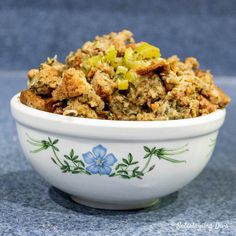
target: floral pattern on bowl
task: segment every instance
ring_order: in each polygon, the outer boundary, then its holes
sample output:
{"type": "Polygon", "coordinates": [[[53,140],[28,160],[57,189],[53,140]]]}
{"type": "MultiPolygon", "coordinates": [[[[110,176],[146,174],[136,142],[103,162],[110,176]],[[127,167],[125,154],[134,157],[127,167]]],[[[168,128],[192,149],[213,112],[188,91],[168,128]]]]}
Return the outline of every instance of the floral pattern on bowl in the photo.
{"type": "Polygon", "coordinates": [[[127,158],[122,158],[122,162],[118,162],[118,158],[112,153],[108,152],[107,148],[100,144],[99,144],[92,148],[92,150],[82,154],[83,159],[79,158],[79,155],[76,154],[73,148],[71,150],[68,154],[63,154],[63,160],[59,157],[60,151],[58,147],[59,139],[52,140],[52,138],[38,140],[33,138],[27,134],[27,142],[36,148],[30,152],[33,153],[37,153],[49,149],[51,149],[54,157],[51,157],[51,160],[60,168],[63,173],[81,174],[94,175],[106,175],[110,177],[120,177],[124,179],[130,179],[135,178],[142,179],[145,174],[153,170],[156,165],[156,160],[151,166],[151,161],[155,158],[173,163],[186,163],[186,160],[181,160],[172,158],[172,156],[179,155],[190,150],[187,149],[188,143],[178,148],[169,149],[165,148],[150,147],[144,146],[143,147],[145,154],[143,158],[145,161],[143,166],[138,162],[140,161],[135,160],[132,154],[128,152],[127,158]],[[115,162],[117,164],[114,169],[115,162]]]}

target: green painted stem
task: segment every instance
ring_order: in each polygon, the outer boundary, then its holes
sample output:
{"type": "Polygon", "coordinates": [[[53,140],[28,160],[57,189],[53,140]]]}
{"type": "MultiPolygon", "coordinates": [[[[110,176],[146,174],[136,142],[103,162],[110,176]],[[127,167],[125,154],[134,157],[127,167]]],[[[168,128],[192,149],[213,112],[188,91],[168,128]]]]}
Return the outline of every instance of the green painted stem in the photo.
{"type": "Polygon", "coordinates": [[[159,159],[163,159],[170,162],[175,163],[186,163],[186,161],[184,160],[178,160],[170,158],[166,156],[163,156],[159,157],[159,159]]]}
{"type": "MultiPolygon", "coordinates": [[[[77,165],[73,160],[72,162],[74,165],[74,167],[78,167],[80,165],[77,165]]],[[[87,174],[86,170],[84,169],[85,170],[80,170],[82,173],[87,174]]],[[[83,168],[85,167],[80,167],[83,168]]],[[[70,167],[72,167],[71,165],[70,167]]]]}
{"type": "Polygon", "coordinates": [[[27,142],[34,146],[41,147],[42,145],[42,143],[37,143],[30,140],[27,140],[27,142]]]}
{"type": "Polygon", "coordinates": [[[30,152],[34,153],[37,153],[46,149],[43,147],[40,148],[30,152]]]}
{"type": "Polygon", "coordinates": [[[37,143],[41,144],[41,141],[39,140],[34,139],[27,134],[26,134],[29,139],[34,142],[37,143]]]}
{"type": "Polygon", "coordinates": [[[181,154],[189,150],[187,149],[183,149],[185,150],[174,151],[176,152],[172,151],[174,152],[167,151],[165,152],[164,150],[164,154],[167,155],[176,155],[181,154]]]}
{"type": "Polygon", "coordinates": [[[141,171],[141,172],[145,171],[148,166],[149,165],[153,154],[151,154],[148,158],[148,159],[145,165],[141,171]]]}
{"type": "Polygon", "coordinates": [[[55,157],[60,164],[62,167],[63,165],[63,163],[61,162],[54,149],[52,147],[52,151],[53,151],[55,157]]]}

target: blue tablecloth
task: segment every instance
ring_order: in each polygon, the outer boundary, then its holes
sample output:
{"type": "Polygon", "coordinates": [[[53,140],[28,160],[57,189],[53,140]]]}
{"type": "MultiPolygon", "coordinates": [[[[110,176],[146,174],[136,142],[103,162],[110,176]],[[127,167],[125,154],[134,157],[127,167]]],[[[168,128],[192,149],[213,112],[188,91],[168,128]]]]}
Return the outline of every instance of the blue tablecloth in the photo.
{"type": "Polygon", "coordinates": [[[232,97],[232,102],[229,108],[225,124],[221,130],[216,149],[210,162],[203,172],[191,183],[178,192],[164,199],[160,206],[155,206],[151,208],[137,211],[109,211],[92,209],[72,202],[68,196],[47,184],[43,179],[36,174],[24,158],[19,145],[14,122],[10,114],[9,101],[12,96],[26,85],[25,72],[0,72],[0,198],[0,235],[81,235],[94,235],[98,236],[115,235],[200,235],[236,235],[236,144],[235,140],[236,134],[236,125],[235,121],[236,113],[235,107],[236,97],[236,82],[233,78],[219,79],[218,83],[232,97]]]}

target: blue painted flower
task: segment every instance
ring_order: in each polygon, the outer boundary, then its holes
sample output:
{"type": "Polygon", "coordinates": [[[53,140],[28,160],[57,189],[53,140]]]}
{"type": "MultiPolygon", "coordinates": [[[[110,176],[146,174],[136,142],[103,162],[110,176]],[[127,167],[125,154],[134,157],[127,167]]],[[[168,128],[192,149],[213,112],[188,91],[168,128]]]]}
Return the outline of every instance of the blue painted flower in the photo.
{"type": "Polygon", "coordinates": [[[100,144],[98,145],[92,149],[92,152],[89,152],[82,154],[83,158],[85,163],[89,165],[90,166],[86,167],[86,170],[92,174],[109,175],[111,172],[112,171],[111,166],[115,163],[117,162],[117,158],[111,153],[107,154],[107,149],[100,144]]]}

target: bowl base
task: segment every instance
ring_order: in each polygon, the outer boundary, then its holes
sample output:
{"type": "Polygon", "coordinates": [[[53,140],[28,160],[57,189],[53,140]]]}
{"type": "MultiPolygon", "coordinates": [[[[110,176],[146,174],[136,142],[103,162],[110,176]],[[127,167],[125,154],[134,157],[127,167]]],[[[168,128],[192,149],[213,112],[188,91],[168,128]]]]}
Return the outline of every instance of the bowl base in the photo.
{"type": "Polygon", "coordinates": [[[77,203],[90,207],[99,209],[114,210],[129,210],[140,209],[150,207],[160,202],[160,199],[156,199],[142,202],[126,204],[118,203],[116,204],[99,202],[87,200],[85,200],[75,196],[71,196],[71,199],[77,203]]]}

